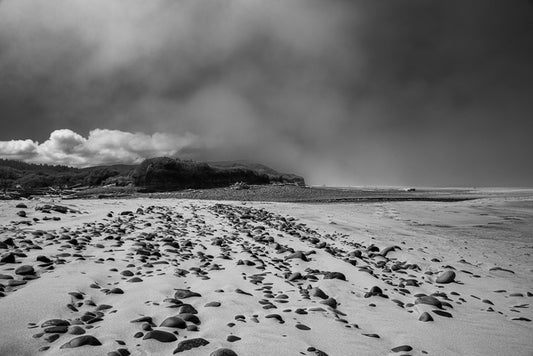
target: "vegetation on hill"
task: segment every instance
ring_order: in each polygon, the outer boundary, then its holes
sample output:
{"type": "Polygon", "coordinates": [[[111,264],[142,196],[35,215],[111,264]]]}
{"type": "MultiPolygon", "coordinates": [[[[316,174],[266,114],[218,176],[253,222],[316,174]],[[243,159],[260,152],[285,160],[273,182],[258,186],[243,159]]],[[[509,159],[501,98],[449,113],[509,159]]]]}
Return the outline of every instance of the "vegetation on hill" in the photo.
{"type": "Polygon", "coordinates": [[[107,185],[125,186],[133,185],[145,191],[170,191],[191,188],[208,188],[229,186],[238,182],[249,184],[289,183],[304,185],[304,180],[300,176],[279,173],[268,167],[261,165],[241,162],[209,163],[182,160],[164,157],[144,160],[140,165],[118,165],[78,168],[27,163],[13,160],[0,159],[0,189],[14,189],[33,190],[47,188],[59,188],[92,187],[107,185]]]}
{"type": "MultiPolygon", "coordinates": [[[[133,181],[136,186],[142,187],[147,191],[171,191],[192,188],[196,189],[201,188],[210,188],[230,186],[235,183],[240,182],[257,185],[273,183],[275,182],[296,183],[296,180],[284,179],[282,174],[276,172],[267,167],[271,172],[268,174],[247,167],[243,165],[222,167],[223,166],[201,162],[187,161],[163,157],[146,160],[137,167],[133,174],[133,181]]],[[[303,184],[303,179],[299,176],[297,182],[303,184]]]]}

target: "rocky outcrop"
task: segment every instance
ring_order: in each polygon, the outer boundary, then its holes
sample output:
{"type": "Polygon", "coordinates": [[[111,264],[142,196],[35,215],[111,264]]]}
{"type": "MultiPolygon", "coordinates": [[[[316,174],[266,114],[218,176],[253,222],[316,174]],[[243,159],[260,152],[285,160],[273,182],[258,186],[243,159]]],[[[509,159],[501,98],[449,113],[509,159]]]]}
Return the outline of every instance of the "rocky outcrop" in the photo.
{"type": "Polygon", "coordinates": [[[172,158],[163,157],[159,158],[148,159],[141,163],[135,170],[133,174],[133,181],[135,185],[142,188],[146,191],[169,191],[187,189],[197,189],[223,187],[230,186],[238,182],[255,185],[268,184],[276,182],[293,183],[304,184],[303,178],[295,176],[297,179],[291,179],[281,174],[276,175],[259,172],[255,170],[242,167],[234,168],[232,167],[228,168],[214,167],[206,163],[190,161],[186,161],[172,158]]]}

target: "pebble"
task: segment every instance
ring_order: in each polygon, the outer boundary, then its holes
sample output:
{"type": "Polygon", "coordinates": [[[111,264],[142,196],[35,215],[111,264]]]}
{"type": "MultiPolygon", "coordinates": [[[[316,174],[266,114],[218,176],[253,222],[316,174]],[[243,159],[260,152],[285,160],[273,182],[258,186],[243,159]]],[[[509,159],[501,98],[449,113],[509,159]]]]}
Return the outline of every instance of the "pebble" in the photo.
{"type": "Polygon", "coordinates": [[[169,317],[164,320],[161,324],[160,326],[162,327],[166,327],[184,329],[188,326],[187,325],[185,321],[179,317],[173,316],[174,317],[169,317]]]}
{"type": "Polygon", "coordinates": [[[221,348],[214,351],[209,355],[212,356],[238,356],[238,354],[232,350],[230,349],[225,348],[221,348]]]}
{"type": "Polygon", "coordinates": [[[177,340],[177,337],[173,334],[165,331],[159,330],[152,330],[148,332],[147,332],[143,338],[143,340],[152,339],[154,339],[160,342],[172,342],[177,340]]]}
{"type": "Polygon", "coordinates": [[[173,354],[179,353],[185,351],[204,346],[209,344],[209,341],[206,340],[202,338],[192,338],[194,339],[190,339],[179,342],[178,347],[174,350],[173,354]]]}
{"type": "Polygon", "coordinates": [[[436,283],[443,284],[447,284],[455,281],[455,279],[456,275],[454,271],[449,270],[442,273],[437,277],[436,282],[436,283]]]}
{"type": "Polygon", "coordinates": [[[396,352],[394,353],[401,352],[408,352],[413,350],[413,348],[409,345],[400,345],[402,346],[398,346],[391,349],[391,351],[396,352]]]}
{"type": "Polygon", "coordinates": [[[102,345],[100,341],[96,338],[94,336],[88,335],[84,335],[75,338],[64,344],[60,347],[60,349],[71,348],[75,348],[87,345],[94,346],[98,346],[102,345]]]}
{"type": "Polygon", "coordinates": [[[427,312],[423,312],[420,316],[418,320],[424,322],[428,322],[433,321],[433,320],[432,316],[428,313],[427,312]]]}
{"type": "Polygon", "coordinates": [[[192,297],[201,297],[201,295],[199,293],[193,292],[189,290],[185,289],[176,289],[174,296],[174,298],[179,299],[184,299],[192,297]]]}

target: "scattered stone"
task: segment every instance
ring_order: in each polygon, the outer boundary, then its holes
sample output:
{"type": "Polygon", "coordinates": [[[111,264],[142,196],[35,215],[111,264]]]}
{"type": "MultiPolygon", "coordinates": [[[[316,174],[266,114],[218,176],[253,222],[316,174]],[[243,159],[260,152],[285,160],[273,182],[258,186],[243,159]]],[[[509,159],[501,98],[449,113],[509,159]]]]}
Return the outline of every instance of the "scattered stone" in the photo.
{"type": "Polygon", "coordinates": [[[413,348],[409,345],[400,345],[402,346],[398,346],[391,349],[391,351],[396,352],[394,353],[401,352],[408,352],[413,350],[413,348]]]}
{"type": "Polygon", "coordinates": [[[447,284],[455,281],[455,279],[456,275],[454,271],[448,270],[439,275],[436,280],[436,283],[443,284],[447,284]]]}
{"type": "Polygon", "coordinates": [[[201,295],[199,293],[193,292],[189,290],[185,289],[176,289],[176,291],[174,295],[174,298],[179,299],[184,299],[192,297],[201,297],[201,295]]]}
{"type": "Polygon", "coordinates": [[[211,353],[210,356],[238,356],[238,354],[233,351],[233,350],[225,348],[220,348],[222,349],[218,349],[211,353]]]}
{"type": "Polygon", "coordinates": [[[60,349],[71,348],[75,348],[87,345],[94,346],[98,346],[102,345],[100,341],[96,338],[94,336],[88,335],[84,335],[75,338],[64,344],[60,347],[60,349]]]}
{"type": "Polygon", "coordinates": [[[178,347],[174,350],[173,354],[179,353],[185,351],[204,346],[209,344],[209,341],[206,340],[202,338],[192,338],[194,339],[190,339],[179,342],[178,347]]]}
{"type": "Polygon", "coordinates": [[[433,321],[433,320],[432,316],[428,313],[427,312],[423,312],[420,316],[418,320],[424,322],[428,322],[433,321]]]}
{"type": "Polygon", "coordinates": [[[172,342],[177,340],[177,337],[173,334],[165,331],[159,330],[152,330],[148,332],[147,332],[143,339],[144,340],[150,339],[154,339],[160,342],[172,342]]]}

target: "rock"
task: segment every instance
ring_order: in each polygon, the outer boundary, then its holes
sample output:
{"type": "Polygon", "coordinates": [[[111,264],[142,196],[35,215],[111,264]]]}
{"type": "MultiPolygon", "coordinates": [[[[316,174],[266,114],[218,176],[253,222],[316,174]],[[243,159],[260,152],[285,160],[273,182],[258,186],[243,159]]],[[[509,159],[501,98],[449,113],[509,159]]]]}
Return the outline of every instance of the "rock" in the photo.
{"type": "Polygon", "coordinates": [[[148,316],[144,316],[137,319],[130,321],[132,323],[141,323],[146,322],[153,326],[155,326],[155,323],[154,325],[152,317],[148,316]]]}
{"type": "Polygon", "coordinates": [[[221,305],[221,303],[219,302],[210,302],[206,304],[205,303],[204,307],[220,307],[221,305]]]}
{"type": "Polygon", "coordinates": [[[176,289],[176,291],[174,295],[174,298],[179,299],[184,299],[192,297],[201,297],[201,295],[199,293],[193,292],[189,290],[185,289],[176,289]]]}
{"type": "Polygon", "coordinates": [[[336,309],[337,305],[337,301],[333,298],[331,297],[327,299],[320,302],[322,304],[328,305],[330,307],[334,309],[336,309]]]}
{"type": "Polygon", "coordinates": [[[308,258],[307,257],[303,251],[297,251],[285,257],[286,260],[293,259],[300,259],[305,262],[308,262],[308,258]]]}
{"type": "Polygon", "coordinates": [[[39,255],[41,256],[37,256],[36,261],[44,263],[48,263],[52,262],[47,256],[39,255]]]}
{"type": "Polygon", "coordinates": [[[325,273],[324,274],[324,279],[337,279],[341,280],[346,281],[346,278],[344,274],[340,272],[327,272],[325,273]]]}
{"type": "Polygon", "coordinates": [[[372,296],[383,296],[383,292],[381,288],[377,286],[373,286],[370,290],[370,291],[366,293],[364,297],[367,298],[371,297],[372,296]]]}
{"type": "Polygon", "coordinates": [[[313,287],[309,292],[310,296],[322,298],[320,299],[327,299],[328,297],[328,295],[319,288],[317,287],[313,287]]]}
{"type": "Polygon", "coordinates": [[[236,293],[250,296],[254,296],[250,293],[246,292],[239,288],[235,289],[235,291],[236,293]]]}
{"type": "Polygon", "coordinates": [[[447,317],[447,318],[451,318],[453,317],[451,313],[445,311],[439,310],[432,310],[434,313],[440,316],[447,317]]]}
{"type": "Polygon", "coordinates": [[[68,331],[68,327],[63,325],[61,326],[52,326],[44,329],[44,332],[47,333],[65,333],[68,331]]]}
{"type": "Polygon", "coordinates": [[[423,312],[420,316],[418,320],[424,322],[428,322],[433,321],[433,320],[432,316],[428,313],[427,312],[423,312]]]}
{"type": "Polygon", "coordinates": [[[94,346],[98,346],[102,345],[100,341],[96,338],[94,336],[88,335],[84,335],[75,338],[64,344],[60,347],[60,349],[71,348],[75,348],[87,345],[94,346]]]}
{"type": "Polygon", "coordinates": [[[179,317],[173,316],[174,317],[169,317],[164,320],[161,324],[160,326],[163,327],[168,327],[173,328],[184,329],[188,326],[187,325],[185,321],[179,317]]]}
{"type": "Polygon", "coordinates": [[[178,316],[185,321],[193,323],[197,325],[201,324],[201,322],[199,318],[194,314],[190,313],[181,313],[183,314],[179,314],[178,316]]]}
{"type": "Polygon", "coordinates": [[[134,277],[128,280],[127,281],[127,282],[132,283],[138,283],[144,281],[140,278],[138,277],[134,277]]]}
{"type": "Polygon", "coordinates": [[[179,342],[178,347],[174,350],[173,354],[179,353],[184,351],[191,350],[191,349],[207,345],[210,343],[208,341],[202,338],[192,338],[194,339],[190,339],[179,342]]]}
{"type": "Polygon", "coordinates": [[[192,305],[188,304],[184,304],[180,306],[178,310],[178,314],[198,314],[198,312],[192,305]]]}
{"type": "Polygon", "coordinates": [[[19,267],[15,270],[15,272],[16,274],[21,275],[33,275],[35,272],[32,266],[28,265],[24,265],[19,267]]]}
{"type": "Polygon", "coordinates": [[[110,294],[124,294],[124,291],[120,288],[116,287],[118,288],[114,288],[109,291],[110,294]]]}
{"type": "Polygon", "coordinates": [[[15,206],[15,207],[19,209],[26,209],[28,208],[26,204],[22,203],[20,203],[15,206]]]}
{"type": "Polygon", "coordinates": [[[384,257],[390,252],[392,252],[396,250],[397,249],[401,250],[402,249],[398,246],[389,246],[381,251],[380,254],[381,255],[384,257]]]}
{"type": "Polygon", "coordinates": [[[421,296],[415,300],[415,304],[423,304],[432,305],[440,309],[442,309],[442,305],[441,301],[436,298],[432,296],[421,296]]]}
{"type": "Polygon", "coordinates": [[[230,342],[235,342],[241,340],[241,338],[237,336],[233,335],[229,335],[227,338],[227,341],[230,342]]]}
{"type": "Polygon", "coordinates": [[[280,323],[284,323],[284,321],[282,317],[278,314],[269,314],[264,317],[266,318],[270,318],[268,319],[272,318],[277,319],[280,323]]]}
{"type": "Polygon", "coordinates": [[[68,333],[74,335],[80,335],[85,334],[86,331],[81,326],[75,325],[69,327],[68,333]]]}
{"type": "Polygon", "coordinates": [[[20,218],[21,217],[25,218],[27,216],[25,211],[21,210],[22,211],[17,212],[17,214],[20,218]]]}
{"type": "Polygon", "coordinates": [[[43,328],[44,328],[52,326],[69,326],[70,324],[70,322],[66,320],[60,319],[51,319],[46,321],[40,326],[43,328]]]}
{"type": "Polygon", "coordinates": [[[211,353],[210,356],[239,356],[233,350],[225,348],[220,348],[222,349],[218,349],[211,353]]]}
{"type": "Polygon", "coordinates": [[[405,351],[403,352],[408,352],[414,349],[409,345],[400,345],[402,346],[398,346],[391,349],[391,351],[396,352],[400,352],[405,351]]]}
{"type": "Polygon", "coordinates": [[[143,339],[144,340],[150,339],[154,339],[161,342],[172,342],[177,340],[177,337],[173,334],[165,331],[157,330],[152,330],[148,332],[147,332],[143,339]]]}
{"type": "Polygon", "coordinates": [[[0,263],[16,263],[16,259],[14,254],[13,253],[9,253],[5,255],[0,259],[0,263]]]}
{"type": "Polygon", "coordinates": [[[304,331],[311,330],[311,328],[303,324],[296,324],[295,326],[297,329],[304,330],[304,331]]]}
{"type": "Polygon", "coordinates": [[[443,284],[447,284],[453,282],[455,279],[456,275],[454,271],[449,270],[442,273],[437,277],[436,282],[436,283],[443,284]]]}

